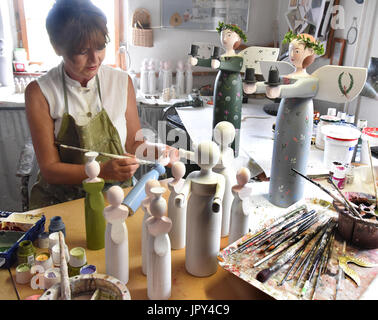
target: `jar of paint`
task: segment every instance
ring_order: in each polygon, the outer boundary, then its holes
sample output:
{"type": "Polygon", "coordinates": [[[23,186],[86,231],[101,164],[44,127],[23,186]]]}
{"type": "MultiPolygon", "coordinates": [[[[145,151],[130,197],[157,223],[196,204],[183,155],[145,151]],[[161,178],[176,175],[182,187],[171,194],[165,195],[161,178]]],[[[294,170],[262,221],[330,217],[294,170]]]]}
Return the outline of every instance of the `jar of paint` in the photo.
{"type": "Polygon", "coordinates": [[[335,166],[335,171],[332,177],[332,179],[335,184],[340,190],[344,189],[346,181],[346,170],[344,166],[337,166],[336,168],[335,166]]]}
{"type": "Polygon", "coordinates": [[[68,266],[68,269],[69,277],[75,276],[80,274],[80,269],[87,264],[86,257],[85,249],[80,247],[77,247],[70,250],[70,258],[68,266]]]}
{"type": "Polygon", "coordinates": [[[38,247],[42,249],[48,249],[49,247],[49,233],[47,232],[43,232],[38,235],[38,247]]]}
{"type": "Polygon", "coordinates": [[[65,229],[65,225],[61,217],[59,216],[55,216],[50,219],[49,230],[49,232],[50,234],[56,232],[62,231],[62,232],[66,237],[65,229]]]}
{"type": "Polygon", "coordinates": [[[26,263],[32,266],[35,262],[35,257],[36,251],[32,243],[32,241],[28,240],[24,240],[19,243],[19,246],[17,252],[18,264],[21,264],[26,263]]]}
{"type": "Polygon", "coordinates": [[[21,264],[16,267],[16,283],[21,284],[26,284],[30,282],[31,278],[31,268],[29,264],[25,263],[21,264]]]}
{"type": "Polygon", "coordinates": [[[80,274],[83,275],[92,274],[96,273],[96,266],[92,265],[87,265],[83,266],[80,270],[80,274]]]}
{"type": "Polygon", "coordinates": [[[35,258],[35,263],[36,265],[40,265],[46,270],[53,267],[53,261],[51,256],[50,253],[46,252],[42,252],[42,253],[37,254],[35,258]]]}

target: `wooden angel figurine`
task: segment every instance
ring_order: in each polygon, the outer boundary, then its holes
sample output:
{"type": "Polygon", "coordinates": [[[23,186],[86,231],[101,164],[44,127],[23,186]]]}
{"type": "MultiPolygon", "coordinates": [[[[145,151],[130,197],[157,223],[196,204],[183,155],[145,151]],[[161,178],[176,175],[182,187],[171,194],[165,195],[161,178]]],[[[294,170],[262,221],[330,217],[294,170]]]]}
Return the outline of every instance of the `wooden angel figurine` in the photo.
{"type": "Polygon", "coordinates": [[[83,187],[86,192],[85,201],[85,218],[86,236],[87,248],[91,250],[97,250],[105,248],[105,242],[104,238],[106,222],[103,216],[103,211],[105,206],[104,199],[102,192],[104,185],[104,179],[97,177],[100,172],[100,164],[95,160],[98,155],[96,152],[88,152],[84,155],[89,159],[85,165],[85,171],[88,177],[88,178],[83,181],[83,187]]]}
{"type": "Polygon", "coordinates": [[[151,189],[156,187],[160,187],[160,184],[158,180],[154,179],[150,179],[150,180],[146,182],[145,187],[146,198],[143,200],[141,206],[144,213],[142,224],[142,238],[141,242],[142,260],[142,273],[147,276],[147,250],[148,252],[147,245],[148,245],[147,238],[147,233],[146,220],[151,216],[150,209],[150,204],[153,198],[154,198],[154,194],[151,193],[151,189]]]}
{"type": "Polygon", "coordinates": [[[129,212],[126,206],[122,205],[122,202],[124,198],[124,193],[121,187],[117,186],[113,186],[106,192],[107,199],[110,205],[105,208],[103,212],[104,217],[107,222],[105,236],[105,250],[106,274],[110,275],[118,279],[125,284],[127,284],[129,277],[129,255],[128,232],[125,220],[127,219],[129,212]]]}
{"type": "MultiPolygon", "coordinates": [[[[294,68],[293,72],[279,79],[278,70],[271,70],[267,82],[258,82],[254,84],[243,83],[243,88],[245,93],[249,94],[266,92],[267,97],[273,99],[282,98],[277,115],[271,170],[269,190],[269,199],[271,203],[277,206],[286,208],[302,198],[304,189],[304,179],[294,173],[291,167],[306,175],[308,158],[313,128],[313,98],[340,103],[349,101],[360,93],[366,80],[366,69],[334,66],[324,66],[317,70],[311,75],[307,73],[306,68],[314,62],[316,55],[322,55],[324,51],[323,46],[310,35],[306,34],[296,35],[289,31],[285,37],[284,42],[289,42],[289,55],[290,61],[294,68]]],[[[284,62],[280,64],[288,64],[284,62]]]]}
{"type": "Polygon", "coordinates": [[[209,276],[218,270],[217,255],[220,249],[221,224],[222,202],[224,194],[225,184],[225,178],[220,174],[213,172],[212,169],[218,162],[220,154],[218,146],[213,141],[204,141],[199,143],[195,151],[195,159],[201,170],[192,172],[187,176],[183,187],[180,192],[176,197],[175,205],[179,207],[184,207],[189,196],[187,204],[186,235],[186,243],[185,248],[186,252],[185,265],[186,269],[190,274],[200,277],[209,276]]]}
{"type": "Polygon", "coordinates": [[[238,170],[236,176],[237,184],[232,187],[232,191],[234,198],[231,209],[230,230],[229,238],[228,240],[230,244],[241,238],[243,236],[248,233],[249,229],[249,219],[250,209],[248,201],[246,201],[252,192],[252,184],[248,183],[250,179],[250,172],[247,168],[243,167],[238,170]]]}
{"type": "Polygon", "coordinates": [[[225,179],[225,191],[222,203],[222,213],[221,236],[225,237],[229,235],[231,206],[233,201],[233,197],[231,189],[236,182],[235,177],[235,171],[233,162],[234,158],[234,153],[230,145],[233,141],[235,137],[235,129],[231,123],[227,121],[222,121],[217,124],[214,129],[214,140],[218,145],[220,149],[220,157],[218,162],[212,171],[223,175],[225,179]]]}
{"type": "Polygon", "coordinates": [[[150,300],[167,300],[171,295],[171,249],[170,240],[168,234],[171,228],[172,224],[171,220],[167,217],[165,215],[167,211],[167,205],[165,200],[162,196],[167,189],[160,187],[151,188],[151,192],[154,196],[154,198],[151,202],[150,207],[151,217],[146,220],[146,224],[148,232],[148,248],[147,271],[147,295],[150,300]]]}
{"type": "Polygon", "coordinates": [[[173,176],[172,181],[168,182],[168,187],[170,191],[170,195],[168,201],[168,216],[172,222],[172,227],[169,233],[171,244],[172,249],[181,249],[185,247],[186,231],[186,206],[180,207],[175,206],[175,199],[178,194],[183,186],[185,179],[181,178],[185,175],[186,170],[185,166],[182,162],[178,161],[172,165],[171,171],[173,176]]]}
{"type": "Polygon", "coordinates": [[[208,67],[219,70],[214,86],[214,99],[213,128],[220,122],[225,120],[231,122],[235,127],[237,134],[232,146],[236,156],[238,155],[240,134],[239,132],[241,125],[241,113],[243,93],[242,88],[242,81],[240,73],[243,63],[243,57],[236,54],[235,49],[240,45],[242,41],[246,42],[247,38],[241,29],[237,26],[220,22],[217,30],[220,35],[221,43],[226,53],[219,57],[219,47],[214,47],[213,57],[206,59],[202,59],[191,56],[189,62],[193,65],[208,67]]]}

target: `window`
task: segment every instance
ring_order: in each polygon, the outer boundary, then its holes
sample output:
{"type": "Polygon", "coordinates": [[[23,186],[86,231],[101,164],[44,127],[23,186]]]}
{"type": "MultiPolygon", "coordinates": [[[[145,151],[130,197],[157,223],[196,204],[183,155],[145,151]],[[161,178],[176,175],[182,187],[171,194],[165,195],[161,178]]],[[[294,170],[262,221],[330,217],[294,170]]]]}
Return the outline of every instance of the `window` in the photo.
{"type": "MultiPolygon", "coordinates": [[[[19,28],[18,32],[19,46],[23,46],[27,50],[28,60],[32,63],[44,64],[48,68],[55,66],[61,61],[61,57],[57,56],[50,43],[45,24],[46,18],[49,11],[56,0],[14,0],[14,4],[16,13],[16,18],[19,28]]],[[[119,58],[118,51],[119,47],[121,30],[123,30],[121,9],[120,11],[121,0],[106,1],[102,0],[92,0],[92,3],[101,9],[107,17],[107,24],[109,33],[110,41],[107,46],[106,56],[104,62],[106,64],[119,66],[119,58]]]]}

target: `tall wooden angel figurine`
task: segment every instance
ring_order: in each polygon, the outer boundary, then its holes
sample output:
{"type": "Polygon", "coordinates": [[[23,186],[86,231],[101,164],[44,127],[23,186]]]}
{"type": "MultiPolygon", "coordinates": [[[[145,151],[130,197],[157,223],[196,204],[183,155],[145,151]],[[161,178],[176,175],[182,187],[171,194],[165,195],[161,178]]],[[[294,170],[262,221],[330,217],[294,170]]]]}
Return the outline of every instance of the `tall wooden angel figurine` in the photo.
{"type": "Polygon", "coordinates": [[[110,275],[120,280],[125,284],[127,284],[129,277],[129,256],[128,233],[127,227],[125,221],[127,219],[129,212],[126,206],[122,205],[122,201],[124,197],[124,193],[121,187],[117,186],[112,186],[106,193],[107,199],[110,205],[105,208],[103,212],[104,217],[107,223],[105,235],[105,250],[106,274],[110,275]]]}
{"type": "Polygon", "coordinates": [[[186,203],[188,196],[187,208],[185,258],[185,265],[186,269],[190,274],[200,277],[209,276],[217,271],[217,254],[220,249],[221,223],[222,202],[225,188],[225,180],[223,176],[212,171],[213,168],[218,162],[220,154],[218,146],[212,140],[199,143],[195,151],[195,159],[201,170],[192,172],[187,176],[183,187],[180,192],[176,197],[175,204],[179,207],[183,207],[186,203]]]}
{"type": "Polygon", "coordinates": [[[217,164],[214,168],[214,172],[218,173],[223,175],[225,179],[225,191],[222,203],[222,213],[221,236],[225,237],[229,235],[231,206],[233,201],[233,197],[231,187],[236,183],[235,174],[236,172],[233,166],[234,153],[230,145],[233,141],[235,137],[235,129],[231,123],[227,121],[222,121],[217,124],[214,129],[214,134],[213,134],[215,142],[217,143],[220,149],[220,156],[219,160],[217,164]]]}
{"type": "Polygon", "coordinates": [[[247,168],[243,167],[238,170],[236,176],[237,184],[232,187],[232,191],[234,198],[231,209],[230,230],[229,238],[228,240],[230,244],[241,238],[243,236],[248,233],[249,227],[249,216],[251,211],[251,207],[248,202],[248,199],[252,192],[252,184],[248,183],[250,179],[250,172],[247,168]]]}
{"type": "Polygon", "coordinates": [[[185,179],[181,178],[185,175],[186,170],[185,166],[182,162],[178,161],[172,165],[171,170],[173,177],[172,181],[168,182],[168,187],[170,191],[170,195],[168,201],[168,216],[172,222],[172,227],[169,233],[171,244],[172,249],[181,249],[185,247],[186,231],[186,206],[180,207],[175,206],[175,199],[178,194],[183,186],[185,179]]]}
{"type": "Polygon", "coordinates": [[[167,205],[165,200],[162,196],[166,190],[164,187],[151,188],[151,193],[154,194],[154,198],[151,202],[150,207],[151,217],[147,219],[146,224],[148,232],[148,248],[147,271],[147,294],[149,299],[154,300],[167,300],[171,295],[171,249],[170,240],[168,234],[171,228],[172,224],[171,220],[165,216],[167,209],[167,205]]]}
{"type": "Polygon", "coordinates": [[[146,198],[143,200],[141,206],[144,213],[143,219],[142,222],[142,238],[141,242],[142,260],[142,273],[147,276],[147,253],[148,249],[147,234],[146,220],[150,217],[151,217],[150,208],[150,204],[153,198],[154,198],[154,194],[151,193],[151,189],[156,187],[160,187],[160,184],[158,180],[154,179],[150,179],[150,180],[146,182],[145,187],[146,198]]]}
{"type": "MultiPolygon", "coordinates": [[[[311,75],[307,73],[306,69],[315,60],[316,56],[324,53],[323,46],[310,35],[306,34],[296,35],[290,31],[286,35],[284,41],[289,43],[289,53],[290,61],[294,68],[292,73],[279,78],[276,70],[271,70],[267,82],[258,82],[254,84],[243,83],[243,88],[246,94],[259,93],[266,93],[267,97],[272,99],[282,98],[277,115],[269,190],[269,199],[271,203],[277,206],[286,208],[302,198],[304,189],[304,179],[294,173],[291,167],[306,175],[307,165],[313,127],[313,98],[339,103],[344,103],[353,99],[360,93],[366,80],[367,70],[362,68],[331,66],[324,66],[317,70],[311,75]]],[[[284,62],[280,64],[288,64],[284,62]]]]}
{"type": "Polygon", "coordinates": [[[247,42],[247,38],[241,29],[237,25],[220,22],[216,29],[220,35],[221,44],[226,53],[220,56],[220,47],[214,47],[213,55],[208,59],[196,58],[196,46],[192,44],[192,49],[190,55],[190,63],[194,66],[210,67],[219,71],[215,81],[213,99],[214,106],[213,119],[213,129],[220,121],[228,121],[233,124],[236,131],[235,138],[231,146],[237,158],[239,151],[241,120],[241,114],[243,94],[242,80],[240,72],[245,70],[247,62],[249,66],[255,65],[254,61],[260,60],[264,60],[268,57],[271,60],[276,60],[280,51],[276,48],[250,47],[237,53],[235,51],[240,45],[242,41],[247,42]]]}
{"type": "Polygon", "coordinates": [[[103,211],[105,206],[104,199],[102,192],[104,185],[104,179],[97,177],[100,172],[100,164],[95,160],[98,155],[96,152],[88,152],[84,155],[89,159],[85,165],[85,171],[88,177],[88,178],[83,181],[83,187],[86,192],[85,203],[85,218],[86,236],[87,248],[91,250],[96,250],[103,249],[105,245],[105,241],[104,239],[106,223],[103,215],[103,211]]]}

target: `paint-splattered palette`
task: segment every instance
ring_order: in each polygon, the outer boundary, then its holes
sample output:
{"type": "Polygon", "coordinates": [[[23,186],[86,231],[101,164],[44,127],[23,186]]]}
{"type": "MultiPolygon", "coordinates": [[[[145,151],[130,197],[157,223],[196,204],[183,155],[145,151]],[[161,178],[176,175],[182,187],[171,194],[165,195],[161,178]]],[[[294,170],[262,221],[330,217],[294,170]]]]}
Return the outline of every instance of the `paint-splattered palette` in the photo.
{"type": "MultiPolygon", "coordinates": [[[[218,256],[219,263],[221,267],[254,286],[274,298],[280,300],[334,300],[335,296],[338,274],[338,256],[342,254],[343,241],[337,233],[335,239],[331,256],[328,263],[328,267],[325,272],[321,275],[319,284],[313,296],[313,290],[318,272],[315,273],[312,279],[310,288],[302,296],[301,293],[304,281],[303,278],[297,287],[296,278],[286,282],[281,286],[278,285],[286,274],[292,263],[288,263],[272,275],[266,282],[262,283],[256,279],[256,275],[262,270],[273,265],[276,258],[271,259],[256,267],[252,267],[254,263],[263,258],[266,254],[260,254],[252,247],[242,252],[233,253],[240,243],[244,242],[247,238],[252,236],[255,232],[248,234],[230,245],[221,251],[218,256]]],[[[343,277],[337,296],[337,300],[378,299],[378,267],[364,268],[351,263],[347,266],[357,272],[361,281],[359,286],[348,276],[343,277]]],[[[370,250],[360,250],[356,247],[347,244],[346,249],[346,255],[352,256],[374,264],[378,264],[378,249],[370,250]]],[[[314,198],[304,200],[309,210],[313,209],[318,210],[324,209],[324,201],[314,198]]],[[[336,212],[332,210],[327,210],[326,214],[337,218],[336,212]]],[[[268,226],[272,223],[271,219],[261,226],[264,227],[268,226]]],[[[316,224],[309,229],[316,228],[316,224]]],[[[311,245],[315,239],[309,245],[311,245]]]]}

